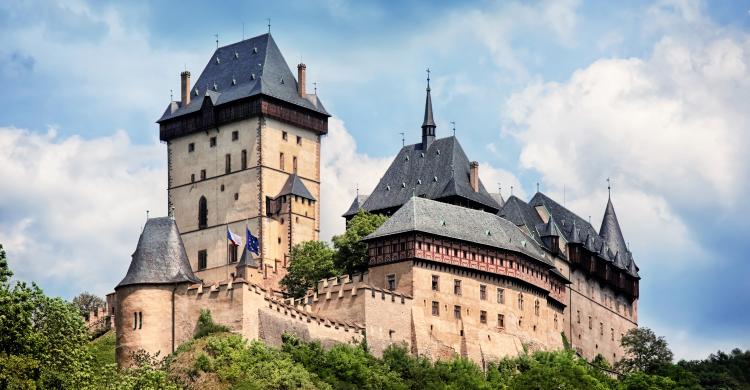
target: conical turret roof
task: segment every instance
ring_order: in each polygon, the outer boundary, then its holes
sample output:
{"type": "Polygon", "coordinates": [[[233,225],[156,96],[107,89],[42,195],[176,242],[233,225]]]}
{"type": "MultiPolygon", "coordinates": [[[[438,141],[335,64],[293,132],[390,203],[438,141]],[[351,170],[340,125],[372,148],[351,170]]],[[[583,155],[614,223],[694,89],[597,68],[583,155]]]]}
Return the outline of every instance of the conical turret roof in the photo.
{"type": "Polygon", "coordinates": [[[620,253],[624,254],[628,251],[614,208],[610,197],[607,204],[599,234],[602,239],[613,253],[620,253]]]}
{"type": "Polygon", "coordinates": [[[133,254],[129,269],[126,275],[116,288],[130,285],[143,284],[169,284],[185,282],[197,283],[201,280],[195,276],[192,270],[178,229],[174,219],[166,217],[148,219],[139,239],[137,247],[133,254]]]}
{"type": "Polygon", "coordinates": [[[541,238],[542,237],[557,237],[561,236],[560,230],[558,228],[556,224],[552,215],[551,214],[548,220],[548,221],[544,226],[544,227],[540,233],[541,238]]]}

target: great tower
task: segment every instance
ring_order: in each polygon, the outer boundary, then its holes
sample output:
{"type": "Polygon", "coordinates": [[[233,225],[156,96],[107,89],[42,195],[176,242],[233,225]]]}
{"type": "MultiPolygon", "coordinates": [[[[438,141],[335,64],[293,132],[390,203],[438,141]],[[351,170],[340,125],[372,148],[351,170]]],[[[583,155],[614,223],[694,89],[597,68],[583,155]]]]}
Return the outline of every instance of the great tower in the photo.
{"type": "Polygon", "coordinates": [[[192,269],[199,278],[208,282],[225,280],[240,276],[278,292],[278,281],[285,275],[291,246],[302,241],[317,239],[319,234],[320,160],[320,140],[327,132],[328,114],[316,94],[307,94],[305,86],[306,65],[300,63],[296,80],[271,35],[265,34],[216,49],[193,86],[188,71],[181,73],[181,100],[171,102],[159,121],[160,139],[168,145],[168,207],[178,226],[192,269]],[[256,256],[227,244],[227,228],[245,238],[245,224],[260,238],[260,255],[256,256]]]}

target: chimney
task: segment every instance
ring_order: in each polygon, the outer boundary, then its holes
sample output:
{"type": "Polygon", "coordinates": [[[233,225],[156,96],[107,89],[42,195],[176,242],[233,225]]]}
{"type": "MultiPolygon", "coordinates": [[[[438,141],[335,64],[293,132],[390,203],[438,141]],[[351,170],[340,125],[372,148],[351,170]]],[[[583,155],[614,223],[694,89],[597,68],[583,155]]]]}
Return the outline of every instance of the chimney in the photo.
{"type": "Polygon", "coordinates": [[[303,63],[299,63],[297,69],[298,67],[298,92],[301,97],[305,97],[306,95],[305,81],[306,65],[303,63]]]}
{"type": "Polygon", "coordinates": [[[191,96],[190,95],[190,72],[186,70],[181,73],[181,106],[185,106],[189,105],[191,96]]]}
{"type": "Polygon", "coordinates": [[[472,161],[470,164],[470,183],[471,187],[474,192],[478,192],[479,190],[479,175],[478,177],[479,163],[476,161],[472,161]]]}

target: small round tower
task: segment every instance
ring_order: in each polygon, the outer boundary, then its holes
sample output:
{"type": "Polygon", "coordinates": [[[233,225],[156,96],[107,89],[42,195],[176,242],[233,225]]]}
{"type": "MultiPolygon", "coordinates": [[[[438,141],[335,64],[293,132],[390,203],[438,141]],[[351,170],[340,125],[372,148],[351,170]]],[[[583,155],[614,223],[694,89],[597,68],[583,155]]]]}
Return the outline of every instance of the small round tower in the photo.
{"type": "Polygon", "coordinates": [[[132,353],[143,350],[151,354],[159,353],[161,358],[174,351],[175,329],[175,294],[180,286],[201,281],[192,272],[182,240],[174,219],[166,217],[148,219],[141,235],[126,276],[115,288],[117,306],[115,310],[116,346],[116,359],[120,367],[132,365],[132,353]]]}

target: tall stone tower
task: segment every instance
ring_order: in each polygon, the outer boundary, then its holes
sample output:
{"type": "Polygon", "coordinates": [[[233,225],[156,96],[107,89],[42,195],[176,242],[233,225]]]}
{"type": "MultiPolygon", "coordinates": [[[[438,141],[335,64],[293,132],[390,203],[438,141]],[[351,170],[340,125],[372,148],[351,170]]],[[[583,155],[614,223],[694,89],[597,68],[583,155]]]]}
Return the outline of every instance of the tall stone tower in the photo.
{"type": "Polygon", "coordinates": [[[190,72],[181,73],[181,100],[171,102],[159,120],[161,140],[168,144],[168,207],[179,228],[192,269],[199,278],[211,282],[239,276],[278,291],[278,282],[286,273],[291,245],[318,238],[320,226],[320,139],[327,131],[328,114],[316,94],[308,94],[304,85],[306,66],[299,63],[297,81],[270,34],[265,34],[219,48],[212,55],[196,83],[191,87],[190,72]],[[245,225],[260,239],[260,256],[227,244],[227,229],[241,236],[245,242],[245,225]]]}

